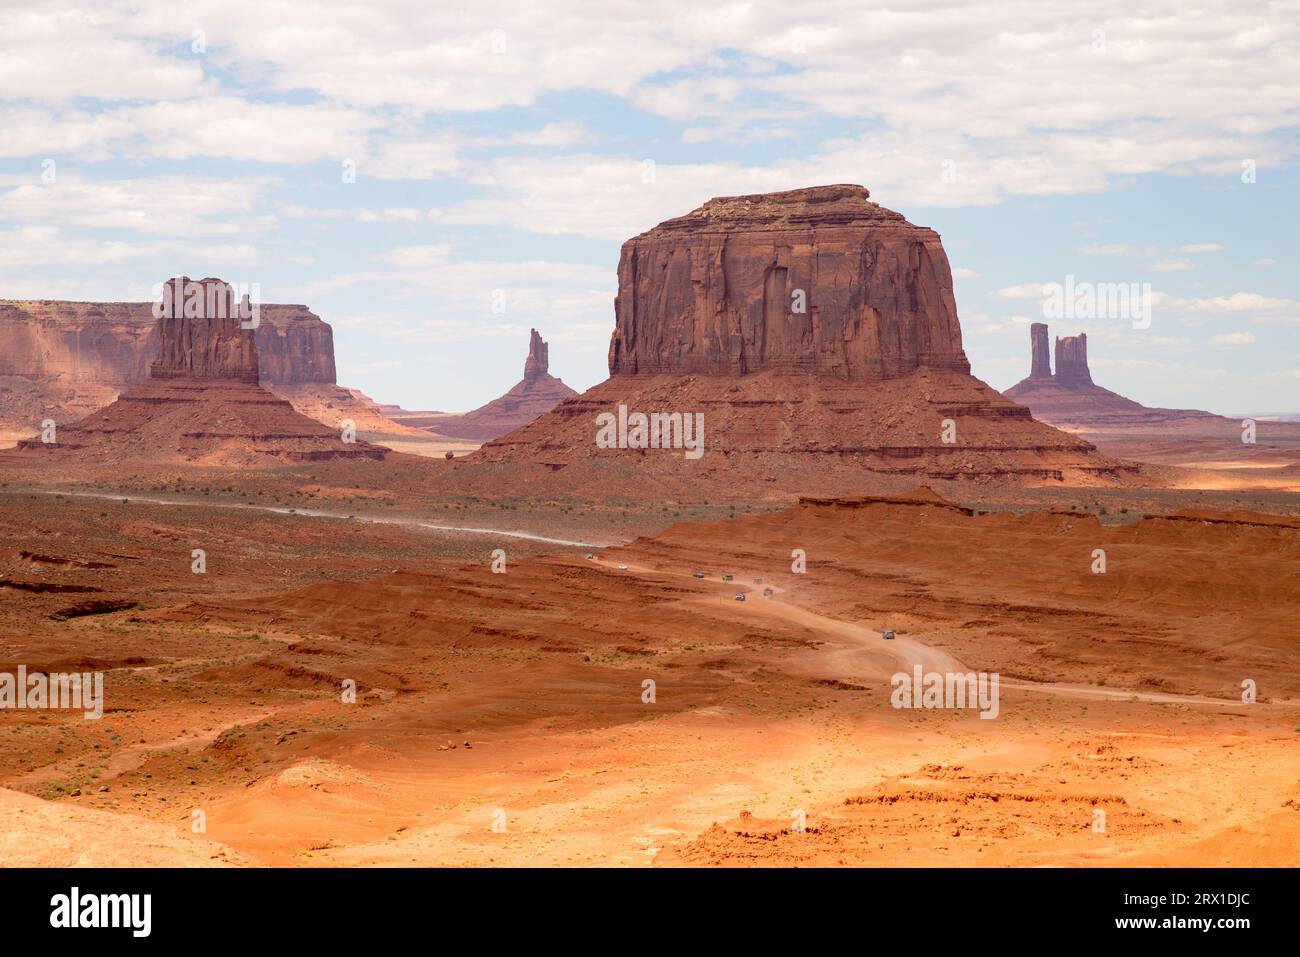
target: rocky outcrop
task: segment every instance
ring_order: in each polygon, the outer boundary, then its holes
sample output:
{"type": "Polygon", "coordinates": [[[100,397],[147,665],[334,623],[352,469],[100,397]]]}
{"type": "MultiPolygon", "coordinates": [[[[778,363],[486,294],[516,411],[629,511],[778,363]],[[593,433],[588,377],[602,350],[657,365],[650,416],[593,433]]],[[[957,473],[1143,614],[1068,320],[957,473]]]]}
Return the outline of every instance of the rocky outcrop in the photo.
{"type": "Polygon", "coordinates": [[[437,415],[398,417],[399,423],[424,428],[443,436],[482,442],[497,438],[526,425],[578,393],[549,373],[549,348],[536,329],[530,331],[529,351],[525,362],[523,379],[502,396],[471,412],[461,415],[437,415]]]}
{"type": "Polygon", "coordinates": [[[1031,371],[1028,377],[1004,392],[1005,397],[1029,408],[1035,418],[1059,427],[1079,431],[1119,429],[1159,430],[1171,432],[1206,429],[1235,437],[1240,424],[1200,410],[1150,408],[1093,383],[1088,363],[1086,334],[1055,338],[1055,374],[1045,361],[1048,325],[1034,322],[1031,326],[1031,371]]]}
{"type": "MultiPolygon", "coordinates": [[[[41,300],[37,301],[0,301],[0,439],[31,435],[42,420],[74,421],[108,405],[123,391],[145,381],[161,344],[151,302],[99,303],[41,300]]],[[[304,305],[262,304],[255,336],[261,383],[286,398],[337,390],[332,328],[304,305]]]]}
{"type": "MultiPolygon", "coordinates": [[[[48,300],[28,301],[0,301],[0,376],[15,376],[52,384],[121,390],[145,380],[159,348],[152,302],[96,303],[48,300]]],[[[255,334],[262,381],[270,384],[315,382],[333,384],[336,378],[332,328],[304,305],[262,304],[255,334]]]]}
{"type": "Polygon", "coordinates": [[[525,362],[524,377],[525,382],[535,381],[548,375],[549,363],[549,348],[536,329],[531,329],[530,334],[529,352],[525,362]]]}
{"type": "Polygon", "coordinates": [[[938,236],[869,201],[866,188],[829,186],[766,195],[719,198],[628,241],[622,249],[608,379],[525,426],[484,446],[462,469],[482,468],[483,478],[545,493],[579,487],[608,498],[770,497],[798,493],[844,494],[886,481],[942,480],[1028,484],[1124,482],[1136,469],[1107,458],[1086,442],[1045,425],[968,373],[946,256],[938,236]],[[658,423],[638,439],[625,427],[638,414],[658,423]]]}
{"type": "Polygon", "coordinates": [[[259,386],[259,357],[253,324],[260,320],[247,303],[238,303],[231,287],[215,277],[194,282],[184,277],[168,281],[163,298],[155,307],[157,356],[151,363],[149,379],[123,392],[107,407],[66,425],[56,420],[52,441],[30,439],[17,443],[21,453],[74,457],[101,464],[182,462],[222,467],[243,467],[284,462],[383,458],[389,450],[355,438],[350,430],[329,427],[294,410],[290,403],[259,386]]]}
{"type": "Polygon", "coordinates": [[[1030,379],[1036,379],[1050,378],[1052,373],[1048,341],[1048,326],[1044,323],[1033,323],[1030,328],[1031,334],[1031,366],[1030,379]]]}
{"type": "Polygon", "coordinates": [[[331,385],[336,384],[336,369],[332,327],[304,305],[266,304],[261,306],[261,321],[256,332],[256,337],[262,382],[273,388],[282,385],[314,384],[331,385]]]}
{"type": "Polygon", "coordinates": [[[0,301],[0,375],[24,377],[36,381],[102,385],[120,390],[147,378],[150,362],[156,349],[154,321],[149,304],[36,302],[0,301]]]}
{"type": "Polygon", "coordinates": [[[1077,388],[1093,384],[1088,364],[1087,351],[1087,335],[1082,333],[1076,336],[1055,338],[1055,377],[1058,383],[1067,388],[1077,388]]]}
{"type": "Polygon", "coordinates": [[[151,379],[179,378],[236,380],[256,384],[260,376],[253,322],[261,321],[245,300],[242,304],[231,287],[215,277],[196,281],[181,277],[167,281],[162,301],[154,308],[158,326],[158,355],[151,365],[151,379]]]}
{"type": "Polygon", "coordinates": [[[767,370],[827,373],[854,380],[877,381],[904,376],[924,367],[968,374],[970,367],[963,350],[948,261],[937,233],[908,223],[901,215],[871,202],[862,186],[836,185],[769,194],[715,198],[686,216],[667,221],[623,244],[619,265],[616,326],[609,353],[610,375],[677,373],[741,376],[767,370]]]}

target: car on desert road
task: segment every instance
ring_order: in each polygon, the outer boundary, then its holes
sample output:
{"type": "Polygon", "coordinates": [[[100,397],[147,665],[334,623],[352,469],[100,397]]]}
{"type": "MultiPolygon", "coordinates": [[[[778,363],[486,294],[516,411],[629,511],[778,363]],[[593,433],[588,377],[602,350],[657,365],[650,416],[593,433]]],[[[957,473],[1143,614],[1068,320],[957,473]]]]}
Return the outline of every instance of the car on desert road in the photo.
{"type": "Polygon", "coordinates": [[[743,593],[739,593],[735,595],[735,601],[742,601],[742,602],[746,600],[746,595],[743,593]]]}
{"type": "Polygon", "coordinates": [[[696,571],[692,573],[692,578],[703,579],[706,575],[700,571],[696,571]]]}
{"type": "Polygon", "coordinates": [[[628,570],[628,565],[624,564],[619,564],[618,567],[619,570],[626,571],[628,570]]]}
{"type": "Polygon", "coordinates": [[[882,638],[888,640],[895,639],[895,631],[887,629],[882,632],[882,638]]]}

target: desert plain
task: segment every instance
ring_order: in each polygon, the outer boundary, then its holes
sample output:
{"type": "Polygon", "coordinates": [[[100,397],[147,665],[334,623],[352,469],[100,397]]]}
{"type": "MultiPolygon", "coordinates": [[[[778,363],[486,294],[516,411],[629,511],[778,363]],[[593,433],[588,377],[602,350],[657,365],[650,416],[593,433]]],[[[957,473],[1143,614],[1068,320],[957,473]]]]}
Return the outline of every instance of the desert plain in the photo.
{"type": "Polygon", "coordinates": [[[558,503],[428,503],[383,508],[300,475],[297,506],[251,505],[216,487],[140,497],[7,486],[0,496],[1,658],[37,670],[105,673],[105,711],[100,721],[62,711],[0,711],[1,856],[7,864],[524,865],[1282,865],[1295,862],[1300,831],[1300,684],[1294,632],[1300,516],[1246,510],[1203,493],[1165,492],[1158,512],[1137,512],[1119,497],[1074,493],[1068,503],[957,505],[930,490],[757,507],[676,503],[670,516],[650,507],[610,515],[558,503]],[[891,707],[891,674],[925,670],[999,673],[999,713],[891,707]],[[192,573],[192,548],[205,549],[207,574],[192,573]],[[1092,573],[1094,548],[1106,549],[1106,574],[1092,573]],[[1244,680],[1256,682],[1257,701],[1242,703],[1244,680]],[[794,549],[804,549],[806,570],[792,572],[794,549]]]}
{"type": "MultiPolygon", "coordinates": [[[[0,455],[0,672],[101,674],[102,714],[52,708],[0,708],[0,864],[55,866],[1291,866],[1300,851],[1300,471],[1296,424],[1263,422],[1248,449],[1231,420],[1196,410],[1147,409],[1091,383],[1085,337],[1059,340],[1055,375],[1037,330],[1026,405],[978,380],[963,352],[949,265],[937,234],[869,201],[865,187],[842,185],[713,200],[624,244],[607,381],[579,395],[548,375],[546,344],[532,332],[522,380],[500,399],[464,415],[400,410],[336,385],[331,361],[304,365],[274,329],[258,338],[229,317],[166,316],[146,335],[138,304],[13,304],[0,319],[45,338],[17,358],[28,431],[0,455]],[[132,363],[101,377],[93,409],[68,408],[64,383],[82,327],[112,321],[130,334],[132,363]],[[596,422],[630,407],[700,421],[704,445],[601,443],[596,422]],[[900,688],[967,674],[988,695],[946,706],[900,688]],[[811,276],[816,316],[784,311],[798,276],[811,276]]],[[[328,325],[296,305],[283,328],[325,350],[328,325]]],[[[179,285],[226,295],[213,278],[179,285]]]]}

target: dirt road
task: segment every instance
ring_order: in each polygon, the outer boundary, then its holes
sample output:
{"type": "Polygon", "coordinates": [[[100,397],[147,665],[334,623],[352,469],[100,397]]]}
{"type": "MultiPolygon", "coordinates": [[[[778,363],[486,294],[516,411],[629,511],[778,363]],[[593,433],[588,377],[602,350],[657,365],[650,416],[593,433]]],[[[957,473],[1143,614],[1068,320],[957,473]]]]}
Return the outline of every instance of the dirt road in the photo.
{"type": "MultiPolygon", "coordinates": [[[[748,586],[735,582],[718,582],[721,604],[732,606],[735,614],[769,617],[800,625],[825,637],[828,644],[818,652],[816,671],[841,680],[887,680],[898,671],[910,672],[919,664],[925,672],[964,673],[970,669],[948,652],[902,636],[886,641],[878,630],[835,619],[779,599],[784,590],[774,585],[748,586]],[[735,594],[746,594],[745,602],[735,601],[735,594]],[[771,588],[770,596],[761,593],[771,588]]],[[[1261,706],[1227,699],[1095,687],[1062,683],[1042,683],[998,681],[1001,689],[1073,698],[1243,708],[1261,706]]],[[[694,578],[690,571],[671,571],[597,557],[593,562],[622,574],[694,578]],[[619,568],[625,563],[626,573],[619,568]]],[[[1288,700],[1275,700],[1266,704],[1282,705],[1295,703],[1288,700]]],[[[719,599],[705,598],[715,610],[719,599]]]]}

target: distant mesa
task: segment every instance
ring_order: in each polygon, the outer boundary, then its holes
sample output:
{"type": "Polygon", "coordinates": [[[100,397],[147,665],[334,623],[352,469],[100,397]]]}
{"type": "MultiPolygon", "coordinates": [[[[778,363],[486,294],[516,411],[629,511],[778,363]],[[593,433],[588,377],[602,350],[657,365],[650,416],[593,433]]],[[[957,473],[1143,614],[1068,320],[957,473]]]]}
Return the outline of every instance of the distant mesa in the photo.
{"type": "MultiPolygon", "coordinates": [[[[109,405],[124,391],[149,380],[156,360],[163,363],[161,379],[184,372],[185,356],[161,356],[160,325],[154,314],[155,302],[76,302],[52,300],[0,300],[0,435],[30,435],[44,418],[73,422],[109,405]]],[[[342,418],[356,421],[359,431],[409,433],[385,418],[376,404],[364,395],[337,385],[332,328],[305,305],[262,303],[253,337],[258,355],[260,385],[292,403],[297,410],[333,428],[342,418]]],[[[198,350],[199,373],[208,362],[241,364],[248,379],[247,357],[207,353],[222,346],[213,343],[198,350]]],[[[216,289],[207,279],[203,294],[216,289]]]]}
{"type": "Polygon", "coordinates": [[[1035,418],[1061,428],[1084,430],[1103,430],[1121,428],[1150,428],[1174,424],[1183,428],[1226,423],[1235,430],[1238,423],[1201,410],[1150,408],[1095,384],[1089,368],[1087,334],[1055,338],[1055,373],[1049,364],[1047,350],[1049,329],[1046,323],[1033,323],[1030,327],[1031,353],[1030,375],[1003,393],[1006,397],[1029,408],[1035,418]]]}
{"type": "MultiPolygon", "coordinates": [[[[53,444],[34,439],[20,441],[17,448],[26,453],[68,454],[109,463],[126,461],[181,462],[226,466],[349,458],[382,459],[389,450],[361,441],[345,441],[343,430],[330,428],[293,410],[291,404],[258,386],[259,356],[254,330],[242,322],[238,310],[231,309],[233,290],[218,278],[200,280],[206,302],[221,304],[214,315],[207,305],[197,316],[186,310],[165,310],[157,319],[157,357],[150,365],[150,378],[123,393],[107,407],[79,421],[56,424],[53,444]]],[[[178,281],[185,287],[192,283],[183,276],[178,281]]]]}
{"type": "Polygon", "coordinates": [[[537,488],[581,484],[611,495],[702,494],[707,482],[786,493],[856,492],[882,476],[1027,483],[1124,481],[1136,468],[1107,459],[1088,443],[1045,425],[974,377],[963,348],[949,264],[938,234],[870,201],[868,190],[858,185],[831,185],[775,193],[718,198],[629,240],[621,248],[608,380],[558,405],[536,420],[484,446],[471,460],[495,472],[506,465],[538,467],[537,488]],[[597,417],[623,407],[643,413],[702,413],[706,452],[698,462],[687,461],[677,449],[597,447],[597,417]],[[955,442],[941,440],[945,420],[955,423],[955,442]]]}
{"type": "Polygon", "coordinates": [[[502,396],[468,413],[457,415],[415,412],[389,411],[389,415],[400,424],[423,428],[447,437],[482,442],[507,434],[531,422],[552,409],[561,402],[579,394],[549,372],[549,347],[535,328],[530,333],[529,351],[524,364],[523,378],[502,396]]]}

